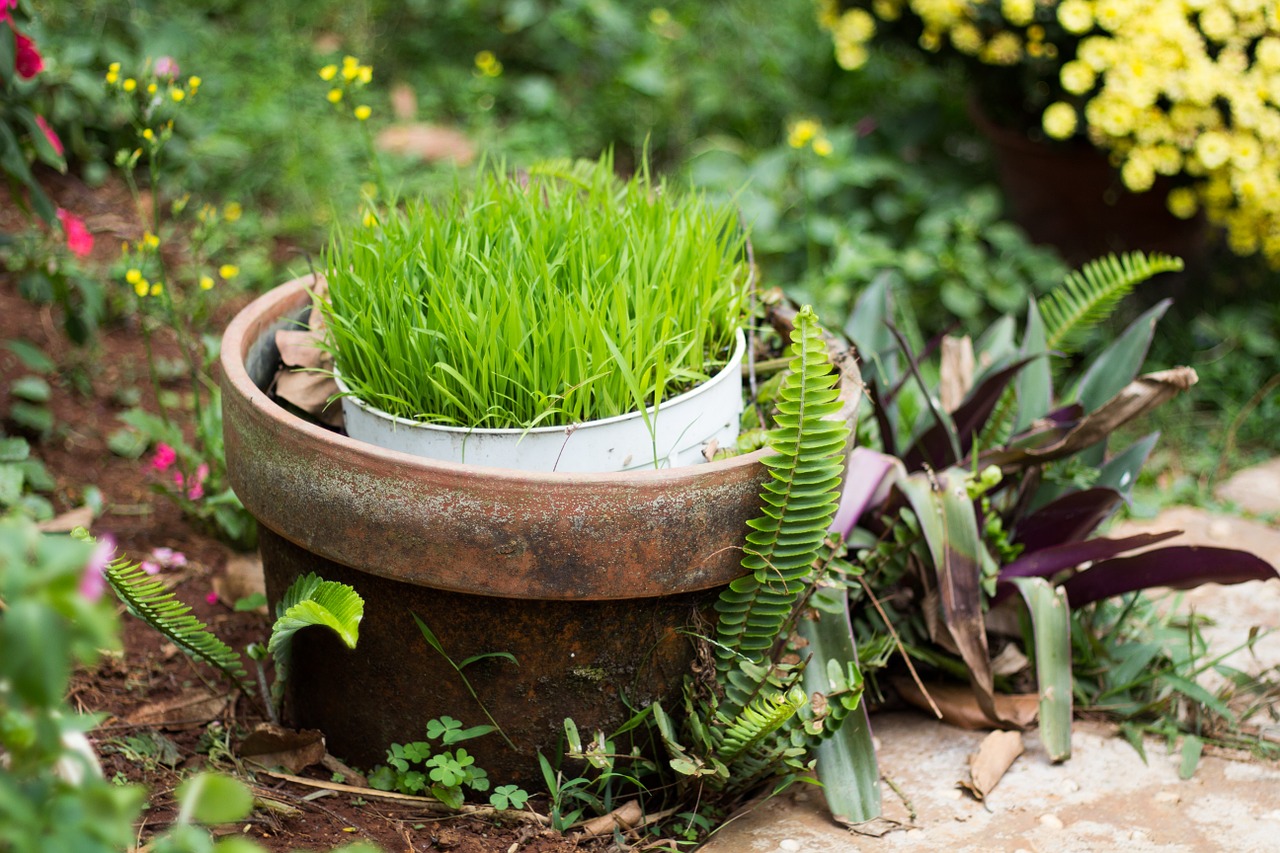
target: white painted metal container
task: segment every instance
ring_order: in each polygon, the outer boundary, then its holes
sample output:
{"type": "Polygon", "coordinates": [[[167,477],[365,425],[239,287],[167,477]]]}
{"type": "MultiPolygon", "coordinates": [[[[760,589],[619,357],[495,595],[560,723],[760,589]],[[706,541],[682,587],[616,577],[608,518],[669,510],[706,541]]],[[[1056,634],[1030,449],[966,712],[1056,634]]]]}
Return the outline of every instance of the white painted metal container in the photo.
{"type": "Polygon", "coordinates": [[[520,470],[595,473],[674,467],[705,462],[703,451],[713,440],[722,448],[737,441],[742,410],[741,367],[745,354],[745,337],[739,329],[733,354],[725,368],[707,381],[648,410],[648,420],[638,412],[575,425],[518,429],[466,428],[422,423],[386,413],[347,393],[349,389],[337,375],[348,436],[376,446],[431,459],[520,470]]]}

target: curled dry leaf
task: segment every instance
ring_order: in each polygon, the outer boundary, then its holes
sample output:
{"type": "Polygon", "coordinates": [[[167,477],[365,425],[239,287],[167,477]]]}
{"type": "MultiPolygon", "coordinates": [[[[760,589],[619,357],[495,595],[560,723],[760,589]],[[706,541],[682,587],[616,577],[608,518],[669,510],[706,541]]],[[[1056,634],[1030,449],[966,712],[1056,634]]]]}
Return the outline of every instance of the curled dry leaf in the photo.
{"type": "Polygon", "coordinates": [[[1025,751],[1021,733],[1017,731],[993,731],[984,739],[977,752],[970,756],[970,779],[960,781],[959,785],[981,801],[993,789],[1010,767],[1015,759],[1025,751]]]}
{"type": "Polygon", "coordinates": [[[294,774],[325,759],[326,749],[323,734],[317,730],[295,731],[268,723],[258,725],[240,745],[239,752],[243,758],[252,758],[256,763],[268,768],[279,766],[294,774]]]}
{"type": "Polygon", "coordinates": [[[639,823],[644,816],[639,800],[630,800],[607,814],[588,820],[581,827],[586,836],[599,836],[609,834],[616,828],[624,831],[633,827],[639,823]]]}
{"type": "Polygon", "coordinates": [[[1035,694],[994,694],[993,699],[996,712],[1001,720],[995,720],[983,710],[971,689],[965,686],[950,684],[925,684],[928,698],[914,682],[906,678],[895,678],[892,682],[895,689],[905,701],[932,714],[932,710],[928,697],[934,700],[944,722],[962,728],[974,730],[1000,727],[1003,723],[1025,729],[1035,722],[1038,713],[1039,697],[1035,694]]]}

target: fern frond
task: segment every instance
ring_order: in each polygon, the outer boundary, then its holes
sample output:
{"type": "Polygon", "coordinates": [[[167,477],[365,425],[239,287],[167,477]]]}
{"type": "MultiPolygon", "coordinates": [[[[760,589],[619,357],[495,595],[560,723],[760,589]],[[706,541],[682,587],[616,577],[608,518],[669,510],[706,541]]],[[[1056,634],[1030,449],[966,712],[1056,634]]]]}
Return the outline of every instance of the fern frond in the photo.
{"type": "Polygon", "coordinates": [[[276,678],[272,698],[278,702],[289,674],[291,645],[294,634],[305,627],[321,625],[333,630],[350,650],[355,648],[358,641],[358,628],[363,616],[363,599],[348,585],[323,579],[313,573],[295,579],[276,606],[277,619],[272,628],[268,649],[275,661],[276,678]]]}
{"type": "Polygon", "coordinates": [[[795,715],[808,701],[804,689],[794,684],[789,690],[759,696],[743,709],[726,729],[717,757],[732,769],[736,761],[744,754],[748,754],[795,715]]]}
{"type": "Polygon", "coordinates": [[[124,602],[132,614],[141,619],[168,639],[189,656],[213,666],[225,675],[243,692],[249,692],[245,682],[246,674],[240,656],[222,641],[206,629],[206,625],[191,614],[191,607],[181,601],[158,579],[142,570],[138,564],[121,557],[110,563],[104,571],[105,577],[118,597],[124,602]]]}
{"type": "Polygon", "coordinates": [[[814,313],[808,306],[798,313],[792,333],[790,371],[778,393],[776,425],[768,434],[768,443],[774,453],[763,460],[771,474],[762,491],[762,516],[749,521],[742,565],[748,573],[734,580],[717,601],[718,620],[716,654],[719,679],[726,691],[724,713],[731,718],[750,701],[760,680],[742,677],[744,664],[763,665],[812,576],[814,564],[837,506],[843,458],[849,433],[848,425],[834,418],[839,410],[837,376],[832,370],[814,313]]]}
{"type": "Polygon", "coordinates": [[[1181,271],[1185,266],[1180,258],[1158,253],[1149,255],[1136,251],[1118,257],[1113,254],[1088,262],[1080,269],[1069,274],[1061,286],[1052,291],[1039,306],[1045,324],[1047,349],[1073,353],[1085,332],[1109,316],[1121,300],[1139,284],[1162,272],[1181,271]]]}

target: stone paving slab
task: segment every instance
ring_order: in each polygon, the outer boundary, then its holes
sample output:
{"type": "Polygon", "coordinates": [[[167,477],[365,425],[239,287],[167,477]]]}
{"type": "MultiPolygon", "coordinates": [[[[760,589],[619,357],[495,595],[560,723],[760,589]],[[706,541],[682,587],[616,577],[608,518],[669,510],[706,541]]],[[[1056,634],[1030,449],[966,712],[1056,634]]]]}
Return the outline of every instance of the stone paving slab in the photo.
{"type": "Polygon", "coordinates": [[[705,853],[841,853],[943,850],[958,853],[1057,853],[1061,851],[1151,851],[1186,853],[1226,850],[1254,853],[1280,850],[1280,766],[1206,756],[1190,781],[1178,778],[1178,755],[1168,755],[1162,742],[1148,741],[1146,765],[1132,747],[1100,724],[1077,723],[1073,736],[1073,758],[1059,766],[1050,763],[1034,732],[1026,733],[1026,750],[982,804],[955,787],[967,775],[969,757],[986,734],[955,729],[916,713],[900,712],[873,716],[883,775],[897,787],[902,797],[882,782],[885,816],[900,825],[880,838],[858,835],[833,822],[819,792],[806,787],[787,792],[725,827],[701,850],[705,853]]]}
{"type": "Polygon", "coordinates": [[[1261,515],[1280,513],[1280,457],[1263,464],[1239,471],[1218,488],[1217,493],[1220,498],[1234,502],[1246,511],[1261,515]]]}

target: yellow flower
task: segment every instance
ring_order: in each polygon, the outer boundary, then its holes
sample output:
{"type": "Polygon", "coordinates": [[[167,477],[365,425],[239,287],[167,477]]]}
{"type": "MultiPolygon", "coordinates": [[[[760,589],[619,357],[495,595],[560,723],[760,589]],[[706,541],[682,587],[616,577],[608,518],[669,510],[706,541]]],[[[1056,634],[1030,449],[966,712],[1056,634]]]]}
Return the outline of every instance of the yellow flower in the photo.
{"type": "Polygon", "coordinates": [[[365,65],[359,67],[358,72],[358,79],[361,84],[366,85],[371,82],[373,70],[371,66],[365,65]]]}
{"type": "Polygon", "coordinates": [[[1078,119],[1075,109],[1068,103],[1059,101],[1052,104],[1045,109],[1042,118],[1042,125],[1046,134],[1054,139],[1065,139],[1073,135],[1078,125],[1078,119]]]}
{"type": "Polygon", "coordinates": [[[144,128],[142,132],[143,138],[152,143],[155,139],[155,134],[151,128],[144,128]]]}
{"type": "Polygon", "coordinates": [[[223,216],[226,221],[230,222],[234,222],[241,218],[243,212],[242,207],[238,202],[233,201],[226,204],[223,211],[223,216]]]}
{"type": "Polygon", "coordinates": [[[119,76],[118,71],[108,71],[105,77],[106,82],[113,85],[118,82],[119,76]]]}
{"type": "Polygon", "coordinates": [[[137,86],[137,81],[133,78],[126,78],[122,84],[122,89],[127,92],[131,92],[135,90],[137,86]]]}
{"type": "Polygon", "coordinates": [[[341,89],[334,88],[329,91],[327,95],[327,98],[330,103],[335,104],[339,103],[342,99],[343,93],[341,89]]]}
{"type": "Polygon", "coordinates": [[[981,53],[981,58],[983,62],[994,65],[1014,65],[1022,58],[1022,45],[1021,40],[1016,34],[1006,31],[1001,31],[991,38],[981,53]]]}
{"type": "Polygon", "coordinates": [[[236,277],[240,271],[237,265],[230,264],[223,264],[219,269],[219,275],[225,280],[229,280],[236,277]]]}
{"type": "Polygon", "coordinates": [[[155,282],[151,284],[149,292],[151,296],[159,296],[163,291],[163,284],[160,282],[155,282]]]}
{"type": "Polygon", "coordinates": [[[1203,10],[1200,14],[1198,20],[1198,28],[1209,39],[1219,42],[1225,42],[1234,35],[1236,28],[1236,18],[1224,5],[1216,4],[1203,10]]]}
{"type": "Polygon", "coordinates": [[[207,275],[202,275],[199,279],[199,288],[206,291],[212,289],[214,285],[214,281],[213,278],[207,275]]]}
{"type": "Polygon", "coordinates": [[[1178,187],[1169,192],[1166,203],[1169,211],[1175,216],[1181,219],[1189,219],[1197,213],[1199,206],[1195,192],[1190,187],[1178,187]]]}
{"type": "Polygon", "coordinates": [[[146,297],[149,291],[149,283],[144,279],[140,279],[136,282],[134,282],[134,292],[139,297],[146,297]]]}
{"type": "Polygon", "coordinates": [[[355,79],[359,74],[359,66],[356,64],[346,64],[345,61],[342,70],[342,76],[344,80],[351,81],[355,79]]]}
{"type": "Polygon", "coordinates": [[[136,284],[143,279],[140,270],[134,268],[130,268],[125,275],[126,282],[130,284],[136,284]]]}
{"type": "Polygon", "coordinates": [[[118,74],[121,68],[121,62],[111,62],[108,67],[109,72],[118,74]]]}
{"type": "Polygon", "coordinates": [[[1035,8],[1033,0],[1002,0],[1001,9],[1004,18],[1016,26],[1026,26],[1032,22],[1034,18],[1035,8]]]}
{"type": "Polygon", "coordinates": [[[377,224],[377,218],[373,211],[369,210],[365,211],[362,221],[365,228],[372,227],[377,224]]]}
{"type": "Polygon", "coordinates": [[[1125,162],[1121,170],[1121,178],[1127,189],[1134,193],[1145,192],[1154,184],[1155,172],[1150,160],[1138,152],[1134,152],[1125,162]]]}
{"type": "Polygon", "coordinates": [[[824,136],[814,140],[812,146],[814,152],[819,156],[824,158],[830,156],[833,151],[833,146],[829,139],[824,136]]]}
{"type": "Polygon", "coordinates": [[[186,95],[185,90],[178,88],[171,90],[170,95],[175,102],[180,102],[185,99],[186,95]]]}
{"type": "Polygon", "coordinates": [[[356,119],[360,121],[365,121],[371,116],[371,108],[366,105],[361,105],[356,107],[353,113],[356,119]]]}
{"type": "Polygon", "coordinates": [[[1094,70],[1087,64],[1079,60],[1074,60],[1063,65],[1059,75],[1062,86],[1068,92],[1074,94],[1083,94],[1093,87],[1097,79],[1094,70]]]}
{"type": "Polygon", "coordinates": [[[972,24],[966,22],[953,29],[951,33],[951,39],[954,46],[962,53],[972,56],[976,55],[982,50],[984,43],[980,30],[972,24]]]}
{"type": "Polygon", "coordinates": [[[1092,28],[1094,23],[1093,10],[1088,0],[1062,0],[1057,9],[1058,22],[1069,32],[1076,35],[1082,34],[1092,28]]]}
{"type": "Polygon", "coordinates": [[[147,86],[147,92],[150,94],[155,94],[157,90],[157,84],[153,82],[147,86]]]}
{"type": "Polygon", "coordinates": [[[160,242],[158,237],[154,234],[148,231],[144,233],[142,240],[143,246],[150,249],[158,248],[160,242]]]}
{"type": "Polygon", "coordinates": [[[821,129],[821,124],[811,119],[802,119],[792,123],[788,133],[788,144],[794,148],[803,148],[815,138],[821,129]]]}
{"type": "Polygon", "coordinates": [[[1217,169],[1226,163],[1231,156],[1232,150],[1229,137],[1221,131],[1209,131],[1199,136],[1195,143],[1195,154],[1204,167],[1209,170],[1217,169]]]}
{"type": "Polygon", "coordinates": [[[188,84],[192,95],[194,96],[202,83],[202,78],[198,76],[191,76],[188,81],[188,84]]]}
{"type": "Polygon", "coordinates": [[[330,81],[337,75],[338,68],[335,64],[330,64],[319,69],[319,75],[322,80],[326,81],[330,81]]]}
{"type": "Polygon", "coordinates": [[[490,50],[482,50],[475,55],[475,67],[484,75],[490,77],[496,77],[501,75],[503,68],[502,63],[496,59],[495,55],[490,50]]]}

